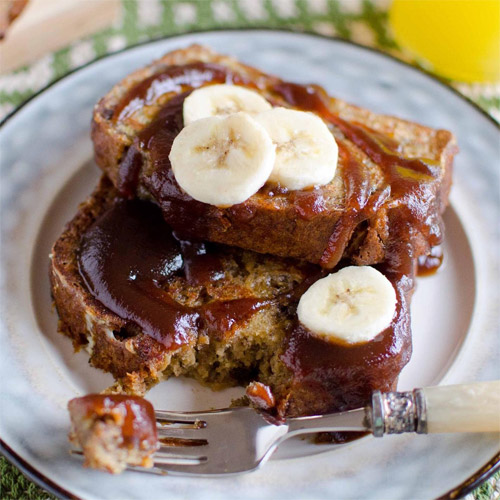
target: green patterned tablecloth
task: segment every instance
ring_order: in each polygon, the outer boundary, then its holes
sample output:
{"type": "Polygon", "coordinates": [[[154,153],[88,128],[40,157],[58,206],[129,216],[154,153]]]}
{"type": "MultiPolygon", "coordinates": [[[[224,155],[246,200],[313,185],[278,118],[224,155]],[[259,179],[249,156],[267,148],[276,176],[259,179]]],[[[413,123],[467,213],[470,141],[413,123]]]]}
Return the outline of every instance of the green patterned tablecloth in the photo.
{"type": "MultiPolygon", "coordinates": [[[[191,0],[122,0],[123,8],[121,18],[117,26],[105,30],[87,39],[79,41],[59,51],[46,55],[33,64],[15,72],[0,77],[0,120],[31,96],[54,80],[64,75],[75,68],[104,55],[153,38],[196,30],[205,30],[215,28],[261,27],[272,28],[282,28],[320,33],[329,36],[337,36],[380,49],[398,57],[419,64],[399,49],[390,32],[387,23],[388,0],[191,0]]],[[[448,82],[500,121],[500,84],[483,85],[448,82]]],[[[92,2],[105,0],[87,0],[92,2]]]]}
{"type": "MultiPolygon", "coordinates": [[[[0,121],[42,88],[76,68],[104,55],[153,38],[197,30],[206,30],[216,28],[247,28],[252,27],[281,28],[318,33],[329,36],[337,36],[380,49],[419,66],[419,61],[414,61],[398,47],[390,33],[387,22],[387,9],[390,1],[347,0],[122,0],[122,10],[120,19],[117,25],[41,58],[33,64],[17,71],[0,77],[0,121]]],[[[53,497],[29,481],[14,467],[0,456],[0,499],[41,499],[53,497]]],[[[500,84],[483,85],[447,82],[472,100],[500,121],[500,84]]],[[[494,477],[468,497],[483,500],[500,497],[500,489],[494,477]]]]}

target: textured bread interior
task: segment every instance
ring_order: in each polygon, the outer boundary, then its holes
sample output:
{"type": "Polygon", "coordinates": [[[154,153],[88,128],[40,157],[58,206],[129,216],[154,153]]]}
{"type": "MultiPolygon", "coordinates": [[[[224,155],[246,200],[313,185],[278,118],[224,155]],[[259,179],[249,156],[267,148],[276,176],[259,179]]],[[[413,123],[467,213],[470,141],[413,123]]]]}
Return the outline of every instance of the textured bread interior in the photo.
{"type": "MultiPolygon", "coordinates": [[[[68,438],[75,447],[82,449],[85,459],[84,466],[103,470],[113,473],[120,473],[129,465],[144,466],[148,467],[152,465],[151,455],[156,451],[156,434],[147,435],[142,430],[142,439],[137,439],[136,443],[131,442],[128,436],[127,421],[123,413],[126,409],[112,406],[97,408],[82,404],[81,398],[70,401],[68,405],[71,421],[71,428],[68,438]]],[[[143,425],[145,416],[136,408],[135,418],[143,425]]],[[[155,429],[155,423],[152,421],[148,423],[150,429],[155,429]]]]}
{"type": "MultiPolygon", "coordinates": [[[[99,216],[114,204],[118,194],[120,164],[129,151],[136,146],[138,134],[154,120],[160,109],[183,89],[157,95],[133,111],[113,119],[123,97],[138,84],[169,67],[197,62],[214,63],[224,66],[252,81],[256,89],[274,105],[290,106],[272,89],[279,79],[199,46],[193,46],[167,54],[147,67],[134,72],[112,88],[95,107],[92,128],[96,162],[105,173],[94,193],[82,205],[52,249],[50,271],[53,294],[60,318],[60,330],[71,338],[76,349],[84,347],[89,351],[91,365],[114,374],[117,383],[108,391],[142,395],[154,384],[171,376],[189,376],[215,389],[257,380],[268,385],[297,413],[332,411],[332,399],[350,400],[352,408],[366,403],[364,390],[371,394],[373,380],[364,373],[354,372],[350,364],[345,380],[367,377],[360,388],[337,387],[329,365],[320,381],[302,383],[299,366],[293,374],[281,358],[290,328],[296,318],[294,301],[272,300],[247,320],[238,321],[232,330],[213,333],[202,331],[181,347],[169,350],[137,327],[108,310],[89,292],[78,271],[78,256],[81,237],[99,216]]],[[[242,223],[231,216],[231,210],[212,207],[207,220],[208,232],[198,237],[236,247],[220,246],[220,253],[224,266],[224,279],[202,285],[190,285],[182,275],[172,277],[165,285],[165,291],[181,306],[198,307],[214,302],[245,298],[272,299],[285,296],[307,279],[304,263],[284,257],[298,256],[317,264],[337,222],[346,213],[346,192],[343,175],[345,166],[340,161],[334,180],[323,189],[324,210],[315,217],[305,218],[298,217],[293,193],[277,192],[271,197],[264,188],[244,202],[254,218],[242,223]],[[274,237],[273,247],[263,244],[270,233],[274,237]],[[304,246],[312,247],[302,254],[304,246]],[[217,224],[227,224],[221,229],[217,224]]],[[[330,97],[328,101],[330,112],[350,123],[365,126],[380,134],[392,144],[397,143],[397,154],[407,158],[423,158],[440,166],[438,174],[429,178],[428,195],[433,201],[428,214],[439,226],[439,215],[446,206],[451,179],[451,167],[456,148],[452,134],[388,116],[379,115],[330,97]]],[[[351,235],[343,256],[360,265],[384,262],[384,247],[391,219],[388,206],[384,206],[370,219],[362,220],[351,235]]],[[[373,194],[379,187],[387,188],[387,173],[337,127],[330,126],[335,138],[361,167],[373,194]]],[[[390,353],[404,361],[397,365],[392,364],[395,359],[369,360],[359,369],[388,363],[393,369],[383,382],[382,390],[394,388],[399,371],[409,358],[411,351],[409,322],[405,320],[397,332],[400,352],[390,353]]],[[[141,150],[142,160],[136,195],[156,202],[146,183],[156,168],[146,152],[141,150]]],[[[412,260],[430,250],[428,238],[416,226],[412,232],[412,260]]]]}
{"type": "Polygon", "coordinates": [[[69,435],[69,439],[74,446],[81,448],[84,453],[85,459],[84,466],[107,471],[111,473],[120,473],[129,465],[144,465],[150,453],[143,451],[138,447],[122,446],[122,431],[119,425],[114,422],[112,418],[94,418],[73,413],[71,414],[72,424],[72,428],[69,435]]]}
{"type": "MultiPolygon", "coordinates": [[[[253,214],[252,220],[240,222],[230,209],[212,207],[201,236],[208,240],[237,246],[264,253],[302,258],[314,263],[319,263],[335,225],[346,209],[346,194],[343,176],[344,166],[341,160],[332,181],[322,188],[323,211],[305,219],[300,216],[295,205],[295,193],[274,192],[272,198],[265,189],[257,192],[243,203],[248,212],[253,214]],[[270,235],[268,227],[275,228],[270,235]]],[[[243,64],[230,57],[217,54],[205,47],[194,45],[167,54],[151,64],[134,72],[112,88],[96,105],[93,116],[92,131],[96,162],[115,184],[119,186],[119,167],[138,134],[152,122],[166,103],[184,90],[180,87],[174,91],[159,93],[130,112],[115,117],[115,112],[121,101],[131,89],[153,75],[160,73],[168,67],[198,62],[213,63],[223,66],[251,81],[257,91],[276,106],[291,107],[274,89],[280,79],[243,64]]],[[[433,182],[440,211],[446,206],[451,177],[451,163],[456,150],[455,139],[450,132],[431,128],[390,116],[377,114],[334,98],[328,98],[330,112],[348,122],[365,126],[398,143],[398,153],[407,158],[424,158],[440,164],[441,172],[433,182]]],[[[387,232],[382,214],[377,214],[368,224],[357,229],[354,239],[358,247],[351,243],[349,253],[357,264],[374,264],[384,259],[384,236],[387,232]]],[[[384,170],[359,147],[345,137],[338,127],[331,127],[332,134],[354,160],[363,166],[363,170],[373,193],[385,184],[384,170]]],[[[149,182],[156,169],[147,151],[141,149],[142,164],[137,189],[137,196],[159,202],[151,192],[149,182]]],[[[416,253],[423,254],[430,250],[425,244],[416,253]]]]}
{"type": "MultiPolygon", "coordinates": [[[[106,155],[109,160],[122,157],[125,149],[130,146],[135,136],[156,117],[158,111],[179,92],[164,93],[125,117],[114,121],[109,119],[122,98],[138,83],[172,65],[183,65],[196,62],[215,63],[224,66],[257,82],[258,92],[274,103],[278,97],[267,89],[278,80],[277,78],[245,65],[231,57],[218,54],[206,47],[195,45],[167,54],[150,65],[136,71],[117,84],[97,104],[94,113],[95,128],[104,135],[100,137],[95,133],[96,138],[110,141],[108,153],[116,153],[106,155]]],[[[363,124],[379,132],[395,139],[400,145],[400,152],[408,157],[419,157],[439,160],[447,143],[451,140],[452,134],[445,130],[437,130],[391,116],[377,114],[333,97],[330,101],[330,110],[348,121],[363,124]]],[[[111,179],[116,180],[118,163],[110,160],[107,165],[102,165],[111,179]]],[[[280,105],[289,106],[283,102],[279,102],[280,105]]]]}
{"type": "MultiPolygon", "coordinates": [[[[110,182],[103,177],[95,191],[81,206],[77,214],[67,225],[51,251],[50,272],[52,292],[59,315],[59,330],[71,338],[76,349],[85,348],[90,352],[90,363],[95,367],[112,373],[118,380],[112,391],[142,395],[152,385],[170,376],[187,375],[213,388],[245,383],[256,378],[268,382],[286,379],[285,368],[278,359],[284,335],[293,314],[293,305],[271,302],[257,312],[247,321],[241,321],[231,331],[219,332],[215,335],[200,335],[192,343],[170,351],[158,342],[104,307],[88,290],[78,270],[78,253],[82,235],[102,213],[112,206],[118,194],[110,182]]],[[[205,285],[190,285],[183,276],[174,277],[164,287],[177,303],[188,306],[198,306],[217,300],[230,300],[244,298],[272,299],[291,291],[305,276],[300,264],[293,261],[234,248],[220,248],[224,267],[224,278],[205,285]]]]}

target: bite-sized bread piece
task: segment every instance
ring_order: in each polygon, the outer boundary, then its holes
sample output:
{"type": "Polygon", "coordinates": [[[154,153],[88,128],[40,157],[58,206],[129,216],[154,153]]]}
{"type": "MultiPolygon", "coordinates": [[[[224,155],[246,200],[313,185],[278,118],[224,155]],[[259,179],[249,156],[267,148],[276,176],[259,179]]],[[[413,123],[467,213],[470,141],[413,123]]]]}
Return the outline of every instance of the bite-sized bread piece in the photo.
{"type": "Polygon", "coordinates": [[[379,115],[328,96],[324,90],[314,85],[305,86],[288,83],[205,48],[196,45],[167,54],[145,68],[136,71],[112,88],[95,107],[92,124],[92,134],[96,162],[124,195],[152,200],[159,205],[167,222],[183,237],[208,240],[281,256],[301,258],[331,269],[345,256],[357,264],[371,265],[385,261],[389,241],[397,226],[405,225],[407,230],[403,237],[412,241],[415,255],[424,255],[441,241],[441,214],[447,202],[456,143],[452,134],[388,116],[379,115]],[[179,186],[172,171],[169,156],[173,141],[184,127],[183,103],[193,90],[203,86],[221,83],[242,86],[257,92],[272,105],[313,112],[327,124],[338,145],[338,163],[333,180],[325,185],[306,189],[290,190],[269,182],[244,202],[224,208],[195,200],[179,186]]]}
{"type": "Polygon", "coordinates": [[[142,395],[153,384],[172,375],[187,375],[213,388],[259,382],[268,388],[252,385],[248,393],[255,404],[265,400],[267,410],[279,418],[354,408],[368,403],[372,390],[388,390],[394,388],[400,371],[411,356],[411,342],[408,302],[413,286],[413,260],[400,259],[395,265],[379,268],[393,284],[398,304],[390,324],[371,341],[352,345],[331,341],[315,334],[299,323],[296,304],[308,288],[327,273],[322,268],[305,262],[265,255],[233,247],[176,240],[156,205],[149,202],[123,199],[104,176],[95,191],[82,205],[52,249],[50,269],[52,292],[60,319],[59,330],[72,339],[75,347],[88,349],[92,366],[112,373],[117,381],[111,392],[142,395]],[[263,400],[258,394],[272,394],[263,400]]]}
{"type": "Polygon", "coordinates": [[[84,466],[104,470],[111,473],[120,473],[129,465],[148,467],[153,465],[152,456],[159,447],[154,410],[152,404],[140,397],[117,395],[106,395],[93,394],[73,399],[68,404],[71,421],[70,441],[76,446],[82,449],[85,459],[84,466]]]}

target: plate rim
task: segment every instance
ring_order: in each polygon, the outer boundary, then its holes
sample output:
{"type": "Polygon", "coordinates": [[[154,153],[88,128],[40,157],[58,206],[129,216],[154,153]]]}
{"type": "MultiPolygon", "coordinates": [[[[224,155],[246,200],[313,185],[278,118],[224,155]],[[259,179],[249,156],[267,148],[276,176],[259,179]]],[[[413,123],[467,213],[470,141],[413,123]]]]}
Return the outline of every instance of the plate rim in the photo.
{"type": "Polygon", "coordinates": [[[47,90],[61,81],[82,70],[102,60],[128,51],[146,45],[161,41],[193,34],[227,32],[263,31],[272,32],[281,32],[299,35],[304,35],[341,43],[357,47],[382,56],[426,76],[466,102],[487,119],[500,131],[500,123],[495,120],[491,115],[472,100],[447,83],[445,78],[440,77],[424,68],[415,66],[387,52],[383,52],[377,48],[369,46],[350,40],[345,39],[338,36],[330,36],[315,32],[309,29],[298,31],[283,27],[272,28],[266,27],[253,26],[244,28],[218,27],[210,29],[196,29],[185,32],[168,35],[164,35],[139,42],[109,53],[101,55],[96,58],[73,69],[50,82],[37,91],[26,100],[0,120],[0,129],[4,125],[20,111],[24,107],[47,90]]]}
{"type": "MultiPolygon", "coordinates": [[[[49,89],[78,72],[83,71],[94,64],[106,59],[140,47],[166,40],[177,38],[192,34],[211,33],[253,32],[257,31],[280,32],[321,39],[356,47],[371,53],[377,54],[425,76],[464,101],[474,110],[484,117],[500,132],[500,124],[485,110],[469,98],[462,94],[443,79],[424,69],[411,64],[379,49],[341,38],[337,36],[329,36],[309,30],[296,31],[286,28],[272,28],[253,26],[245,28],[219,28],[191,30],[187,32],[161,36],[142,41],[113,52],[102,55],[84,64],[73,69],[44,86],[0,120],[0,132],[5,124],[13,119],[22,109],[49,89]]],[[[0,453],[34,483],[60,498],[82,500],[47,477],[14,451],[4,440],[0,438],[0,453]]],[[[442,500],[461,498],[468,494],[498,471],[500,471],[500,452],[495,455],[469,477],[437,499],[442,500]]]]}

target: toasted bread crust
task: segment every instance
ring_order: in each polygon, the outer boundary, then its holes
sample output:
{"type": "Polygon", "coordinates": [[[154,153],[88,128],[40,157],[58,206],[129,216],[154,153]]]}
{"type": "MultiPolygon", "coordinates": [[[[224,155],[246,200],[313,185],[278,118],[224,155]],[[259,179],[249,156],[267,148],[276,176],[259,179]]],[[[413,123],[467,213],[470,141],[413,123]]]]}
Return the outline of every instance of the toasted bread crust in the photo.
{"type": "MultiPolygon", "coordinates": [[[[90,352],[90,363],[95,367],[111,373],[117,381],[107,392],[143,395],[152,385],[171,376],[187,375],[212,388],[243,384],[256,380],[270,386],[276,399],[275,412],[282,417],[349,409],[365,404],[373,389],[388,390],[394,387],[400,370],[408,362],[411,352],[411,337],[407,307],[402,308],[394,324],[394,334],[385,339],[395,344],[383,359],[376,353],[354,360],[347,370],[333,366],[323,369],[316,349],[325,356],[326,363],[337,351],[335,345],[312,339],[301,345],[307,350],[312,346],[313,352],[304,359],[317,359],[319,377],[314,372],[304,378],[293,335],[296,323],[295,300],[309,286],[307,279],[316,279],[319,268],[294,261],[237,249],[219,249],[229,259],[236,254],[223,279],[203,286],[202,295],[213,297],[219,292],[225,300],[255,295],[262,297],[297,296],[289,301],[271,301],[268,307],[259,311],[247,321],[240,321],[235,329],[228,332],[221,331],[209,336],[200,331],[196,340],[175,350],[169,350],[144,332],[134,323],[128,323],[105,307],[93,297],[80,273],[78,261],[82,237],[94,222],[116,203],[118,193],[107,178],[103,177],[92,195],[84,202],[54,245],[50,257],[50,277],[52,292],[59,316],[59,331],[71,338],[76,349],[85,348],[90,352]],[[284,362],[284,355],[288,351],[289,362],[284,362]]],[[[183,276],[167,288],[175,297],[188,296],[194,291],[183,276]]],[[[410,291],[401,297],[402,304],[409,300],[410,291]]]]}
{"type": "MultiPolygon", "coordinates": [[[[389,390],[395,386],[399,372],[409,359],[411,352],[411,339],[408,311],[405,306],[395,321],[394,333],[387,337],[395,345],[386,356],[369,354],[354,361],[347,370],[333,366],[322,368],[316,349],[326,355],[325,360],[329,364],[329,357],[338,348],[320,340],[307,340],[302,349],[312,345],[312,355],[304,354],[317,365],[318,376],[313,372],[304,377],[301,368],[302,359],[292,335],[296,324],[295,301],[317,275],[318,267],[287,259],[236,249],[226,249],[229,255],[238,255],[231,272],[213,285],[226,300],[255,295],[262,297],[273,297],[295,295],[295,299],[271,302],[268,307],[259,311],[248,321],[241,321],[232,332],[219,331],[216,335],[207,336],[200,332],[198,338],[190,344],[171,351],[142,331],[136,324],[128,323],[105,307],[93,297],[80,273],[78,261],[82,237],[96,220],[116,203],[118,192],[104,176],[94,192],[80,207],[76,215],[66,226],[51,250],[49,271],[53,297],[60,318],[59,331],[72,339],[75,349],[86,348],[90,354],[90,363],[95,367],[111,373],[117,382],[105,392],[143,395],[154,384],[171,376],[187,375],[212,388],[244,384],[256,380],[270,386],[276,399],[276,414],[282,417],[349,409],[364,405],[374,389],[389,390]],[[287,350],[290,362],[283,362],[287,350]]],[[[184,278],[180,277],[168,291],[180,290],[178,296],[188,296],[192,290],[184,278]]],[[[210,285],[203,285],[203,295],[215,296],[210,285]]],[[[411,294],[411,290],[400,298],[405,304],[411,294]]]]}
{"type": "MultiPolygon", "coordinates": [[[[340,254],[359,265],[388,264],[398,291],[400,312],[391,335],[383,334],[397,346],[381,361],[369,365],[359,358],[354,360],[358,373],[352,367],[332,366],[333,354],[325,355],[323,368],[314,369],[311,376],[303,376],[301,369],[312,345],[316,345],[316,358],[328,351],[323,344],[303,339],[303,351],[295,351],[302,334],[289,327],[297,324],[293,305],[275,304],[258,312],[247,325],[238,325],[237,334],[229,337],[222,331],[218,339],[201,335],[189,344],[170,350],[106,308],[91,295],[79,271],[78,259],[81,237],[97,218],[115,203],[122,182],[120,169],[123,159],[131,152],[140,155],[141,163],[134,194],[159,204],[167,221],[181,235],[284,257],[297,257],[320,264],[337,226],[352,208],[348,193],[346,157],[353,159],[358,173],[370,188],[365,193],[367,197],[393,189],[385,172],[341,127],[331,126],[332,131],[344,154],[332,183],[322,188],[322,210],[309,212],[301,203],[309,192],[273,192],[266,186],[242,204],[224,209],[206,205],[198,211],[200,204],[179,190],[167,203],[157,197],[161,190],[154,191],[155,164],[148,149],[137,146],[137,137],[155,118],[160,110],[183,89],[161,94],[125,113],[121,112],[122,98],[138,84],[168,67],[198,62],[219,64],[244,77],[275,105],[291,105],[272,90],[281,80],[199,46],[193,46],[169,54],[127,77],[107,94],[95,107],[92,129],[96,161],[111,180],[102,179],[96,191],[81,207],[52,250],[50,274],[54,298],[60,317],[60,330],[73,339],[76,349],[86,345],[91,353],[90,362],[96,367],[111,372],[117,380],[114,391],[142,394],[154,383],[171,375],[187,374],[213,387],[238,382],[234,369],[250,372],[258,367],[258,380],[271,385],[277,397],[277,414],[290,415],[346,409],[365,404],[372,390],[393,388],[400,370],[411,356],[411,341],[408,305],[413,288],[417,258],[439,242],[440,215],[447,203],[456,144],[451,133],[422,126],[392,117],[378,115],[336,99],[328,98],[329,111],[341,120],[368,128],[403,155],[402,163],[410,158],[426,158],[431,164],[428,170],[407,168],[401,191],[418,176],[425,188],[411,193],[426,198],[422,219],[431,219],[427,227],[412,224],[414,214],[398,213],[385,200],[375,207],[369,217],[358,219],[339,241],[340,254]]],[[[251,280],[264,280],[272,297],[275,290],[269,284],[276,273],[286,281],[301,283],[305,280],[298,263],[276,257],[257,254],[245,251],[253,271],[248,273],[251,280]]],[[[242,289],[228,277],[231,299],[238,298],[242,289]]]]}
{"type": "Polygon", "coordinates": [[[182,347],[175,351],[169,351],[149,336],[138,332],[130,338],[121,337],[122,332],[131,328],[122,318],[108,310],[90,294],[79,272],[77,259],[81,236],[99,216],[110,207],[118,194],[109,180],[103,177],[91,197],[82,203],[76,216],[68,223],[59,239],[55,242],[50,255],[50,267],[49,271],[52,293],[59,316],[59,331],[71,338],[75,349],[86,348],[90,351],[90,363],[95,367],[111,373],[119,380],[120,392],[128,392],[134,394],[143,394],[149,386],[157,382],[174,357],[177,363],[172,367],[173,371],[182,364],[188,365],[193,362],[189,347],[182,347]]]}
{"type": "MultiPolygon", "coordinates": [[[[183,227],[192,226],[198,234],[186,233],[189,237],[196,236],[203,239],[237,246],[259,252],[304,259],[314,263],[320,262],[336,225],[345,210],[345,193],[341,165],[332,183],[325,188],[326,210],[303,216],[293,194],[269,197],[267,192],[259,192],[240,205],[228,208],[208,207],[201,219],[198,214],[183,222],[183,227]]],[[[265,97],[280,105],[286,105],[268,90],[279,80],[226,56],[219,55],[206,48],[195,45],[190,47],[172,52],[125,78],[100,100],[94,111],[92,130],[96,161],[117,187],[120,183],[119,174],[120,164],[137,134],[151,122],[160,110],[176,93],[162,94],[130,115],[114,120],[113,116],[120,101],[135,85],[173,65],[183,65],[195,62],[214,63],[224,66],[250,80],[265,97]]],[[[402,154],[410,158],[425,158],[440,163],[440,175],[433,181],[431,189],[437,201],[438,210],[442,212],[447,203],[451,177],[453,156],[457,152],[454,136],[449,131],[433,129],[393,117],[379,115],[332,97],[329,102],[330,110],[344,120],[364,125],[396,141],[402,154]]],[[[385,254],[385,236],[388,231],[384,213],[374,215],[365,229],[356,231],[358,246],[351,245],[346,255],[358,264],[371,265],[382,261],[385,254]]],[[[343,141],[350,153],[366,167],[366,174],[374,187],[381,182],[381,171],[360,149],[342,137],[343,141]]],[[[143,167],[139,176],[137,195],[161,203],[151,191],[149,181],[152,171],[147,153],[142,152],[143,167]]],[[[425,238],[417,239],[416,254],[420,255],[430,251],[425,238]]]]}
{"type": "MultiPolygon", "coordinates": [[[[237,383],[232,372],[235,368],[244,370],[247,362],[249,371],[256,357],[244,352],[261,345],[263,352],[274,352],[278,349],[290,320],[281,304],[272,302],[249,319],[240,321],[230,333],[222,332],[209,338],[202,334],[187,345],[171,350],[143,332],[134,324],[128,323],[105,307],[91,294],[80,273],[78,260],[81,238],[88,228],[115,203],[119,193],[104,175],[92,195],[82,203],[76,215],[66,226],[51,250],[49,271],[52,293],[59,316],[59,331],[72,339],[75,349],[86,348],[90,354],[90,363],[95,367],[111,373],[118,380],[110,392],[127,393],[141,395],[151,386],[165,378],[182,374],[192,376],[213,387],[221,387],[237,383]],[[234,363],[223,361],[233,357],[234,363]],[[211,369],[213,364],[217,365],[217,369],[211,369]]],[[[216,299],[227,300],[254,296],[271,298],[282,292],[286,292],[306,277],[302,264],[270,256],[265,256],[235,249],[242,271],[236,271],[229,267],[222,286],[217,282],[202,293],[216,299]]],[[[194,296],[198,288],[187,284],[182,278],[171,286],[172,293],[185,297],[194,296]]],[[[228,249],[228,261],[232,262],[232,250],[228,249]]]]}

